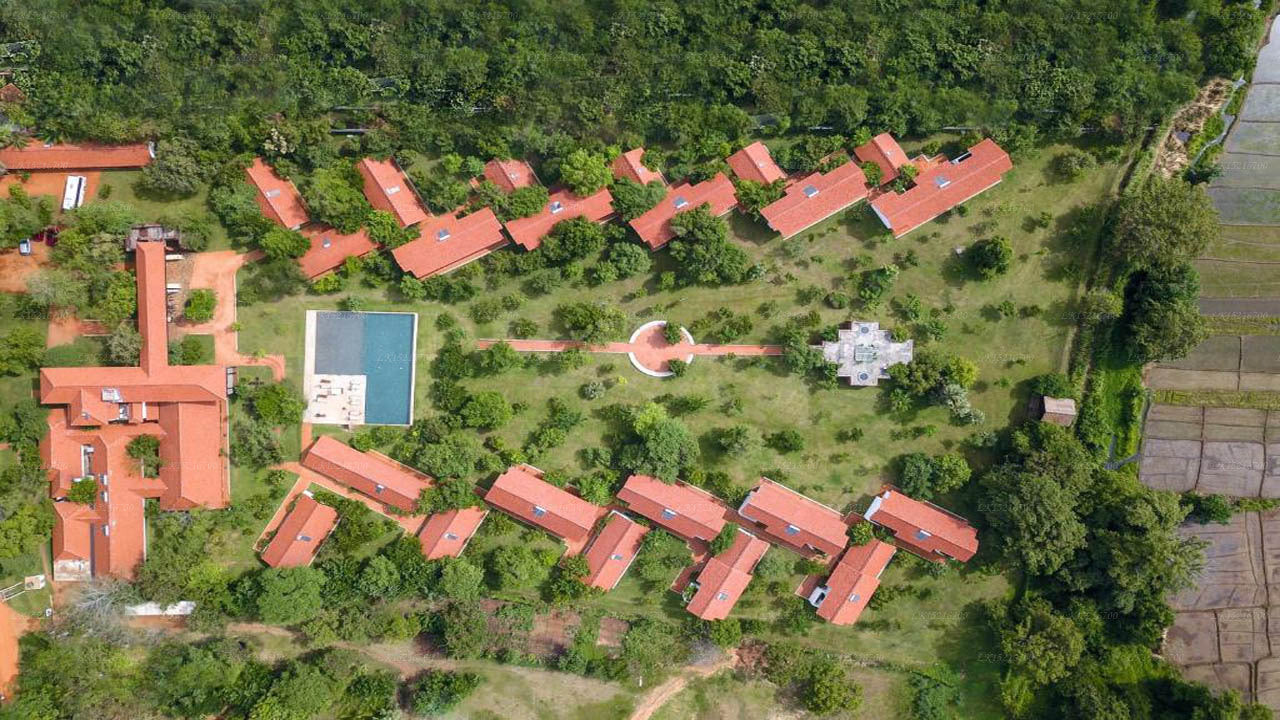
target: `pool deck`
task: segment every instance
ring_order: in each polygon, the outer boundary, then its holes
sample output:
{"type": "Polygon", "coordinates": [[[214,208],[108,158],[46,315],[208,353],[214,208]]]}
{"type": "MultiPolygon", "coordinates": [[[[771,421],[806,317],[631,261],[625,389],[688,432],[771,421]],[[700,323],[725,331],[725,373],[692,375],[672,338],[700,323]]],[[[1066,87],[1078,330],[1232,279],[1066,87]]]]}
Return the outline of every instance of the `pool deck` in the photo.
{"type": "Polygon", "coordinates": [[[408,353],[409,370],[407,395],[408,405],[407,417],[403,423],[369,423],[368,401],[372,394],[377,395],[377,386],[370,387],[369,377],[364,374],[333,375],[316,373],[317,320],[319,313],[337,312],[341,311],[307,310],[305,316],[303,379],[303,388],[308,404],[304,418],[307,422],[352,427],[368,424],[382,424],[405,427],[412,423],[414,407],[414,394],[416,382],[416,357],[418,322],[418,314],[410,312],[358,312],[349,314],[362,316],[375,315],[392,315],[412,317],[408,353]],[[336,385],[347,387],[353,379],[361,385],[359,394],[362,399],[362,407],[353,415],[352,410],[343,398],[335,398],[329,390],[336,385]]]}

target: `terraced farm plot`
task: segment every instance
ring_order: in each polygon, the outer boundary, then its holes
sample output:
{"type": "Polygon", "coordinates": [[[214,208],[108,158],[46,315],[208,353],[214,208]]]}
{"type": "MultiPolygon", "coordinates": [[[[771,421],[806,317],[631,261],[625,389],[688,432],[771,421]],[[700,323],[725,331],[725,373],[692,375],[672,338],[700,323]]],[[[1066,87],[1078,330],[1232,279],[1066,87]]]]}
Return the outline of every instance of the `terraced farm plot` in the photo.
{"type": "MultiPolygon", "coordinates": [[[[1220,166],[1224,172],[1214,183],[1215,187],[1280,189],[1280,156],[1273,156],[1227,152],[1221,157],[1220,166]]],[[[1276,142],[1280,142],[1279,135],[1276,142]]]]}
{"type": "Polygon", "coordinates": [[[1177,614],[1162,647],[1162,655],[1183,668],[1188,679],[1238,691],[1248,700],[1254,700],[1277,710],[1280,706],[1280,618],[1274,609],[1280,560],[1274,548],[1280,537],[1280,511],[1236,514],[1227,525],[1185,525],[1180,534],[1207,542],[1205,564],[1194,587],[1176,594],[1170,601],[1177,614]]]}
{"type": "Polygon", "coordinates": [[[1207,191],[1218,209],[1223,223],[1229,225],[1280,225],[1280,192],[1273,190],[1214,186],[1207,191]]]}
{"type": "Polygon", "coordinates": [[[1239,121],[1232,129],[1230,135],[1226,142],[1225,148],[1228,153],[1248,153],[1268,155],[1280,155],[1280,134],[1273,125],[1266,123],[1239,121]]]}
{"type": "MultiPolygon", "coordinates": [[[[1205,252],[1205,258],[1262,262],[1280,262],[1280,228],[1271,228],[1263,226],[1223,226],[1222,237],[1210,245],[1205,252]]],[[[1261,281],[1268,279],[1280,280],[1280,269],[1270,267],[1269,271],[1257,274],[1257,279],[1261,281]]]]}
{"type": "Polygon", "coordinates": [[[1254,84],[1251,88],[1242,109],[1240,119],[1247,121],[1273,121],[1280,120],[1280,85],[1272,84],[1257,84],[1264,82],[1255,77],[1254,84]]]}

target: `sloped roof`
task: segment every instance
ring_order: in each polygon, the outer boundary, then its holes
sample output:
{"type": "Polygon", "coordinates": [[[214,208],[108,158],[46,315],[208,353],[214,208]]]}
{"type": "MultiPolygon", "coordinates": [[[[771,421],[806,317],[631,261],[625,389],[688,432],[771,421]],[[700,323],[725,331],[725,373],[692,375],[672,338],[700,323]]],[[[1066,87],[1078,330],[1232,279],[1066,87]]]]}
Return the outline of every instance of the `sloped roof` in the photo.
{"type": "Polygon", "coordinates": [[[229,483],[208,481],[221,476],[221,469],[226,461],[221,455],[221,407],[214,403],[167,403],[159,406],[159,425],[165,432],[165,441],[160,444],[161,465],[159,475],[166,488],[161,502],[167,509],[182,510],[196,507],[223,508],[230,504],[229,483]]]}
{"type": "Polygon", "coordinates": [[[321,544],[338,523],[338,514],[333,508],[318,502],[308,494],[297,495],[293,506],[279,526],[271,541],[261,554],[262,560],[271,567],[299,567],[311,564],[321,544]]]}
{"type": "Polygon", "coordinates": [[[537,178],[531,166],[525,160],[511,159],[494,159],[485,164],[483,174],[484,178],[491,182],[506,193],[510,193],[517,189],[537,184],[537,178]]]}
{"type": "Polygon", "coordinates": [[[527,523],[545,530],[558,537],[572,543],[585,541],[602,509],[565,490],[544,481],[540,470],[528,465],[515,465],[500,475],[485,495],[485,501],[527,523]]]}
{"type": "Polygon", "coordinates": [[[656,478],[644,475],[632,475],[617,495],[619,500],[627,503],[630,509],[685,539],[695,538],[707,541],[714,539],[726,523],[725,516],[727,509],[723,503],[707,492],[683,483],[667,484],[656,478]]]}
{"type": "Polygon", "coordinates": [[[11,81],[0,88],[0,102],[13,103],[23,102],[26,98],[26,93],[11,81]]]}
{"type": "Polygon", "coordinates": [[[642,160],[645,152],[644,147],[638,147],[621,154],[615,158],[612,164],[612,168],[615,178],[623,179],[624,178],[643,185],[656,181],[660,182],[665,185],[666,181],[660,173],[650,169],[644,165],[642,160]]]}
{"type": "Polygon", "coordinates": [[[630,224],[640,238],[655,250],[667,244],[674,236],[670,226],[671,218],[677,214],[707,204],[712,215],[721,216],[733,209],[737,201],[734,186],[722,172],[712,178],[695,185],[684,183],[669,189],[668,193],[658,205],[632,220],[630,224]]]}
{"type": "Polygon", "coordinates": [[[826,595],[817,609],[818,616],[836,625],[849,625],[856,622],[880,583],[879,577],[896,551],[892,545],[873,539],[868,544],[851,546],[837,564],[825,583],[826,595]]]}
{"type": "Polygon", "coordinates": [[[396,507],[406,512],[414,512],[421,492],[433,485],[430,478],[377,453],[359,451],[331,436],[321,435],[304,453],[301,459],[302,465],[344,484],[376,500],[396,507]]]}
{"type": "Polygon", "coordinates": [[[587,197],[580,197],[567,189],[560,189],[551,194],[547,203],[540,212],[532,216],[508,221],[505,226],[507,232],[515,242],[527,250],[533,250],[540,246],[542,240],[558,223],[580,217],[599,223],[614,215],[611,193],[607,188],[603,188],[587,197]]]}
{"type": "Polygon", "coordinates": [[[744,500],[738,512],[745,518],[761,524],[780,541],[796,548],[810,547],[833,557],[847,544],[847,525],[839,512],[767,478],[762,478],[760,483],[744,500]]]}
{"type": "Polygon", "coordinates": [[[644,536],[649,530],[618,511],[612,511],[607,523],[591,542],[584,555],[590,570],[584,581],[587,585],[605,590],[612,590],[627,571],[639,551],[644,536]]]}
{"type": "Polygon", "coordinates": [[[771,228],[788,238],[866,198],[868,194],[865,175],[859,166],[852,162],[848,162],[826,173],[814,173],[793,183],[787,188],[783,197],[761,209],[761,213],[771,228]]]}
{"type": "Polygon", "coordinates": [[[450,213],[433,217],[419,224],[419,238],[392,250],[392,254],[402,269],[420,278],[431,276],[453,270],[506,244],[501,225],[493,211],[487,207],[462,217],[450,213]]]}
{"type": "Polygon", "coordinates": [[[932,559],[938,559],[941,553],[963,562],[970,559],[978,550],[977,531],[963,519],[929,503],[915,500],[896,490],[888,489],[873,500],[864,517],[868,520],[892,530],[896,539],[916,553],[932,559]]]}
{"type": "Polygon", "coordinates": [[[967,153],[953,160],[929,166],[917,175],[914,186],[903,193],[888,192],[872,201],[872,206],[881,220],[895,237],[899,237],[997,184],[1012,166],[1009,156],[995,142],[988,138],[969,149],[967,153]]]}
{"type": "Polygon", "coordinates": [[[899,169],[909,162],[906,154],[894,138],[888,133],[882,133],[872,138],[869,142],[854,149],[855,156],[862,162],[873,162],[881,168],[881,184],[888,183],[897,177],[899,169]]]}
{"type": "Polygon", "coordinates": [[[301,196],[293,183],[278,176],[273,169],[260,158],[256,157],[246,171],[249,182],[258,190],[256,198],[260,208],[267,218],[286,228],[297,229],[310,220],[301,196]]]}
{"type": "Polygon", "coordinates": [[[418,536],[423,554],[428,560],[459,556],[479,528],[488,513],[488,509],[484,507],[470,507],[433,514],[419,531],[418,536]]]}
{"type": "Polygon", "coordinates": [[[377,244],[369,237],[367,229],[362,227],[354,233],[344,234],[327,225],[307,225],[301,232],[310,242],[310,248],[297,260],[304,275],[310,280],[342,266],[348,256],[363,256],[377,249],[377,244]]]}
{"type": "Polygon", "coordinates": [[[0,148],[0,162],[10,170],[82,170],[128,168],[138,168],[148,165],[153,159],[151,147],[144,143],[117,145],[90,143],[73,144],[69,143],[48,144],[33,140],[22,147],[0,148]]]}
{"type": "Polygon", "coordinates": [[[55,574],[62,579],[83,580],[91,574],[130,579],[146,552],[144,499],[157,497],[162,510],[185,510],[196,506],[225,507],[229,501],[229,477],[226,456],[226,378],[224,366],[168,366],[164,246],[160,243],[141,243],[136,254],[140,331],[143,336],[141,367],[42,368],[40,398],[43,404],[66,406],[48,414],[48,434],[41,443],[41,453],[50,471],[51,497],[64,497],[75,478],[92,473],[100,486],[92,511],[61,506],[55,518],[55,550],[62,558],[55,563],[55,574]],[[126,448],[133,439],[144,434],[159,438],[160,478],[141,477],[138,461],[128,457],[126,448]]]}
{"type": "Polygon", "coordinates": [[[770,547],[768,543],[741,529],[729,549],[709,560],[697,577],[698,588],[687,606],[689,612],[704,620],[720,620],[727,617],[753,577],[752,573],[756,565],[770,547]]]}
{"type": "Polygon", "coordinates": [[[363,158],[356,166],[364,180],[363,191],[367,199],[374,208],[392,213],[403,228],[422,221],[429,216],[420,203],[405,173],[391,160],[378,160],[371,158],[363,158]]]}
{"type": "Polygon", "coordinates": [[[727,160],[728,164],[738,178],[766,185],[778,180],[785,179],[786,175],[773,159],[769,150],[762,142],[757,141],[741,149],[730,156],[727,160]]]}

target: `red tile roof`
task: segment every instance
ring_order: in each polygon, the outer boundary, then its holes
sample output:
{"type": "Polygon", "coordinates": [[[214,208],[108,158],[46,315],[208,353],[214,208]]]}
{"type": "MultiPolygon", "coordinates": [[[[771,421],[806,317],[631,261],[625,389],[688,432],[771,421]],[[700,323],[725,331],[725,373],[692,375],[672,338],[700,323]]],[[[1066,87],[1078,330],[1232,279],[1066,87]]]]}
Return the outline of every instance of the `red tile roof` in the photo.
{"type": "Polygon", "coordinates": [[[410,513],[415,512],[420,493],[432,485],[431,478],[377,453],[359,451],[330,436],[321,436],[304,453],[301,459],[302,465],[346,485],[378,501],[410,513]]]}
{"type": "Polygon", "coordinates": [[[142,243],[136,251],[140,333],[144,336],[141,367],[42,368],[39,398],[43,404],[66,406],[48,415],[49,432],[41,444],[41,455],[49,469],[51,497],[64,498],[75,479],[91,474],[99,484],[99,495],[92,508],[56,502],[54,579],[82,580],[103,574],[129,580],[145,555],[145,499],[158,498],[161,510],[184,510],[199,506],[218,508],[229,504],[229,471],[226,459],[227,439],[226,381],[225,366],[168,366],[164,246],[160,243],[142,243]],[[158,478],[142,477],[138,462],[127,455],[128,443],[142,434],[157,436],[162,464],[158,478]]]}
{"type": "Polygon", "coordinates": [[[427,559],[432,560],[444,557],[459,557],[488,514],[488,509],[483,507],[470,507],[433,514],[419,531],[418,536],[423,554],[427,559]]]}
{"type": "Polygon", "coordinates": [[[144,167],[149,164],[153,158],[151,147],[147,144],[109,145],[93,143],[71,144],[48,144],[33,140],[23,147],[11,147],[0,149],[0,162],[11,171],[18,170],[84,170],[144,167]]]}
{"type": "Polygon", "coordinates": [[[757,141],[739,150],[727,159],[728,164],[738,178],[766,185],[785,178],[786,174],[777,165],[773,159],[768,148],[761,142],[757,141]]]}
{"type": "Polygon", "coordinates": [[[612,590],[621,579],[634,560],[640,548],[644,536],[649,530],[618,511],[612,511],[606,525],[596,536],[584,553],[588,566],[589,572],[584,581],[587,585],[605,590],[612,590]]]}
{"type": "Polygon", "coordinates": [[[292,507],[280,525],[271,541],[261,554],[261,558],[267,565],[278,568],[307,566],[311,564],[321,544],[338,523],[338,514],[333,508],[318,502],[309,494],[303,493],[296,498],[292,507]]]}
{"type": "Polygon", "coordinates": [[[738,511],[745,519],[761,524],[775,540],[803,552],[808,548],[835,557],[847,544],[847,525],[839,512],[813,500],[767,478],[762,478],[760,484],[745,498],[738,511]]]}
{"type": "Polygon", "coordinates": [[[313,279],[342,266],[348,256],[363,256],[377,249],[377,245],[369,236],[366,228],[361,228],[354,233],[344,234],[327,225],[315,224],[306,226],[301,232],[310,242],[310,247],[305,254],[298,259],[299,266],[306,278],[313,279]]]}
{"type": "Polygon", "coordinates": [[[409,226],[427,219],[428,213],[424,210],[404,172],[392,160],[376,160],[372,158],[363,158],[356,166],[364,180],[363,191],[370,204],[376,209],[392,213],[402,226],[409,226]]]}
{"type": "Polygon", "coordinates": [[[615,177],[620,179],[624,178],[643,185],[656,181],[666,184],[665,180],[661,174],[646,167],[642,161],[645,151],[643,147],[633,149],[619,155],[612,163],[612,169],[615,177]]]}
{"type": "Polygon", "coordinates": [[[851,546],[837,564],[824,585],[816,590],[810,597],[811,604],[821,593],[822,597],[817,606],[817,615],[835,625],[849,625],[856,622],[880,583],[879,577],[889,562],[896,550],[892,545],[873,539],[868,544],[851,546]]]}
{"type": "Polygon", "coordinates": [[[430,218],[419,225],[420,231],[418,239],[396,248],[391,252],[402,269],[420,278],[447,272],[485,255],[507,244],[501,225],[492,210],[486,207],[461,218],[451,213],[430,218]]]}
{"type": "Polygon", "coordinates": [[[734,186],[722,172],[711,179],[695,185],[686,183],[673,187],[658,205],[631,221],[630,225],[643,241],[655,250],[666,245],[674,236],[669,221],[677,214],[707,204],[712,215],[721,216],[733,209],[737,202],[734,186]]]}
{"type": "Polygon", "coordinates": [[[536,215],[507,222],[505,226],[507,232],[515,242],[527,250],[533,250],[540,246],[542,240],[558,223],[579,217],[598,223],[604,221],[613,216],[612,195],[606,187],[589,196],[580,198],[568,189],[560,189],[550,195],[547,205],[536,215]]]}
{"type": "Polygon", "coordinates": [[[10,81],[0,88],[0,102],[13,103],[23,102],[26,98],[25,94],[18,86],[10,81]]]}
{"type": "Polygon", "coordinates": [[[859,166],[852,162],[848,162],[826,173],[814,173],[790,185],[782,198],[762,208],[761,214],[772,228],[780,233],[784,238],[788,238],[866,198],[868,194],[865,175],[859,166]]]}
{"type": "Polygon", "coordinates": [[[916,553],[928,559],[941,560],[943,555],[962,561],[968,561],[978,550],[977,531],[963,519],[929,503],[915,500],[896,490],[888,489],[874,499],[863,517],[869,521],[892,530],[899,543],[916,553]]]}
{"type": "Polygon", "coordinates": [[[585,542],[602,510],[599,506],[594,505],[567,491],[544,481],[542,471],[528,465],[515,465],[500,475],[485,495],[485,501],[511,515],[529,524],[542,529],[572,544],[585,542]]]}
{"type": "Polygon", "coordinates": [[[617,495],[618,499],[627,503],[630,509],[687,540],[693,538],[710,542],[726,524],[725,516],[727,509],[721,501],[705,491],[683,483],[667,484],[656,478],[644,475],[632,475],[617,495]]]}
{"type": "Polygon", "coordinates": [[[872,201],[872,206],[878,216],[895,237],[899,237],[999,183],[1005,173],[1013,167],[1008,156],[992,139],[984,139],[959,158],[928,167],[920,172],[915,179],[915,185],[904,193],[888,192],[872,201]]]}
{"type": "Polygon", "coordinates": [[[729,549],[709,560],[696,579],[697,590],[685,609],[703,620],[720,620],[727,617],[751,580],[753,570],[770,546],[766,541],[757,538],[741,528],[729,549]]]}
{"type": "Polygon", "coordinates": [[[894,138],[889,133],[881,133],[865,144],[855,148],[854,153],[860,162],[873,162],[881,168],[881,184],[888,183],[897,177],[899,168],[909,163],[907,156],[894,138]]]}
{"type": "Polygon", "coordinates": [[[273,169],[260,158],[255,158],[245,172],[250,182],[258,191],[256,197],[260,209],[267,218],[284,227],[295,230],[310,221],[301,196],[293,183],[278,176],[273,169]]]}
{"type": "Polygon", "coordinates": [[[494,159],[485,164],[483,174],[484,178],[491,182],[506,193],[510,193],[517,189],[533,185],[538,181],[531,166],[523,160],[512,159],[508,160],[494,159]]]}

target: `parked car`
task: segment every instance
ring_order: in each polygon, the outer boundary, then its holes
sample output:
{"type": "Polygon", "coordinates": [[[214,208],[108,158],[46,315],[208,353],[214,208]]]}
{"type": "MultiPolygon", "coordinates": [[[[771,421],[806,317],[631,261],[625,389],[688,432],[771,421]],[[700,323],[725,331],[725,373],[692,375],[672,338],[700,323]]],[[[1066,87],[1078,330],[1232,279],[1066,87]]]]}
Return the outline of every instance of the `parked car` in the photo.
{"type": "Polygon", "coordinates": [[[28,256],[32,254],[32,244],[30,238],[23,238],[18,245],[19,253],[24,256],[28,256]]]}

